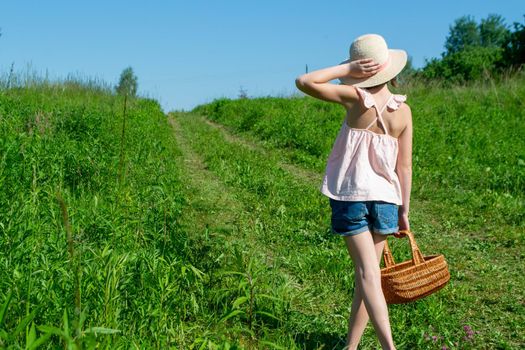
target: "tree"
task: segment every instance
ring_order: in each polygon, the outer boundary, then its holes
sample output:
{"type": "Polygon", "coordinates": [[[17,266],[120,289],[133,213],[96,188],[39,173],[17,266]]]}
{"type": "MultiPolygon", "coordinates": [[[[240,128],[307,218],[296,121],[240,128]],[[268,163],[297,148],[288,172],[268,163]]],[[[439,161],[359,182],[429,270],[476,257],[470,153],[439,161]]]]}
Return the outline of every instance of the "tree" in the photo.
{"type": "Polygon", "coordinates": [[[121,72],[119,83],[116,88],[116,92],[120,95],[131,97],[135,97],[138,89],[137,77],[135,76],[131,67],[127,67],[121,72]]]}
{"type": "MultiPolygon", "coordinates": [[[[465,16],[458,18],[451,27],[445,43],[446,51],[440,59],[435,58],[429,61],[421,72],[422,76],[430,79],[439,78],[454,81],[464,81],[480,79],[513,65],[518,67],[521,63],[518,57],[523,56],[523,51],[525,44],[522,37],[525,33],[522,25],[515,24],[516,31],[512,33],[500,15],[492,14],[481,20],[478,25],[472,16],[465,16]]],[[[525,61],[522,57],[521,62],[525,61]]]]}
{"type": "Polygon", "coordinates": [[[446,52],[444,55],[452,54],[460,51],[468,47],[473,46],[478,46],[481,44],[481,40],[480,35],[477,24],[473,17],[469,16],[463,16],[456,20],[452,26],[450,26],[450,31],[445,43],[446,52]]]}
{"type": "Polygon", "coordinates": [[[476,47],[472,46],[462,50],[445,56],[441,59],[434,58],[428,62],[420,74],[427,79],[444,79],[451,82],[462,82],[484,78],[488,74],[497,71],[502,59],[502,49],[498,47],[476,47]]]}
{"type": "Polygon", "coordinates": [[[495,14],[491,14],[486,18],[481,20],[479,26],[472,16],[465,16],[458,18],[450,28],[450,31],[445,43],[446,52],[444,56],[456,53],[470,47],[502,47],[507,41],[511,33],[502,16],[495,14]]]}
{"type": "Polygon", "coordinates": [[[506,65],[511,66],[518,67],[523,64],[525,64],[525,23],[523,24],[515,22],[514,25],[514,31],[509,36],[504,46],[504,56],[506,65]]]}
{"type": "Polygon", "coordinates": [[[490,14],[486,19],[482,19],[479,25],[480,44],[484,47],[502,47],[508,39],[510,35],[510,31],[508,27],[504,22],[504,19],[499,15],[494,14],[490,14]]]}

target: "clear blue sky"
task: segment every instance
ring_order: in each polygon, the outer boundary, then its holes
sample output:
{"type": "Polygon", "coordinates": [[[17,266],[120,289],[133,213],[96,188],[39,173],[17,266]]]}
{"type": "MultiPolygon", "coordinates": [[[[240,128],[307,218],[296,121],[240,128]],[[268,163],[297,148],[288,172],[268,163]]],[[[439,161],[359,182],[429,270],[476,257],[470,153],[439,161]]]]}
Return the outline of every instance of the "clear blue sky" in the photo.
{"type": "Polygon", "coordinates": [[[5,0],[0,3],[0,73],[6,73],[13,62],[17,70],[25,71],[29,64],[35,71],[55,77],[64,77],[71,73],[87,77],[99,78],[115,85],[124,67],[132,66],[139,79],[139,93],[159,100],[166,111],[188,109],[219,97],[237,98],[241,87],[251,96],[288,95],[295,93],[294,78],[304,72],[306,63],[313,70],[338,63],[347,57],[349,45],[355,37],[365,33],[383,34],[391,48],[404,48],[413,58],[415,67],[424,66],[425,59],[440,56],[450,24],[461,15],[472,15],[478,21],[492,13],[501,14],[509,24],[524,21],[525,0],[407,1],[305,1],[267,0],[263,1],[237,0],[136,1],[132,0],[46,1],[5,0]]]}

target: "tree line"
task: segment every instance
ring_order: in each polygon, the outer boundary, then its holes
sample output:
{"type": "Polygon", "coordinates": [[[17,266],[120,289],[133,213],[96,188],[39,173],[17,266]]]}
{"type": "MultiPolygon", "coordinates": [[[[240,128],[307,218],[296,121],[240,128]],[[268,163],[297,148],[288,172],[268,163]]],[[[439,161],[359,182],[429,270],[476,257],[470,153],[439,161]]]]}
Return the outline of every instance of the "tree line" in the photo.
{"type": "Polygon", "coordinates": [[[405,77],[420,77],[426,79],[441,79],[454,82],[462,82],[481,79],[499,74],[509,70],[514,71],[520,69],[525,62],[525,23],[516,22],[511,26],[507,25],[502,16],[492,13],[478,23],[472,16],[463,16],[457,19],[450,27],[444,45],[445,49],[440,58],[434,58],[427,60],[425,66],[419,70],[413,69],[409,63],[406,73],[404,73],[405,77]]]}

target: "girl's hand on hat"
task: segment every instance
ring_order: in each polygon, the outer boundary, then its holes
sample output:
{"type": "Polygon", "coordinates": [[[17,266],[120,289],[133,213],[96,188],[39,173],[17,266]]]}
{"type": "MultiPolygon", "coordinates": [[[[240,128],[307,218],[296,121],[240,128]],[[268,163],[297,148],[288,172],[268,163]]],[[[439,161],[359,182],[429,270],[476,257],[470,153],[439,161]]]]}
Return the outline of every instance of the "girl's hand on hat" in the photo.
{"type": "Polygon", "coordinates": [[[375,74],[379,71],[380,64],[374,62],[373,59],[360,59],[362,60],[351,61],[349,64],[350,71],[349,75],[355,78],[363,78],[371,76],[375,74]]]}

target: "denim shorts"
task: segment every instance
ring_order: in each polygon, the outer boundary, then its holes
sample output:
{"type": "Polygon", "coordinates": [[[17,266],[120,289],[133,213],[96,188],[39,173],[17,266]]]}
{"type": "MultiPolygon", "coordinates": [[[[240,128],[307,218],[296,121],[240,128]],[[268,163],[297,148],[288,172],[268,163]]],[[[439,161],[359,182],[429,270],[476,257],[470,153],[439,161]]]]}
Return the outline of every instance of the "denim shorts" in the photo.
{"type": "Polygon", "coordinates": [[[363,232],[368,231],[380,234],[393,234],[398,232],[398,205],[380,201],[357,201],[353,202],[330,199],[330,204],[332,209],[331,224],[333,233],[344,236],[352,236],[363,232]]]}

